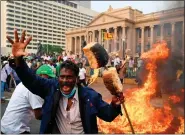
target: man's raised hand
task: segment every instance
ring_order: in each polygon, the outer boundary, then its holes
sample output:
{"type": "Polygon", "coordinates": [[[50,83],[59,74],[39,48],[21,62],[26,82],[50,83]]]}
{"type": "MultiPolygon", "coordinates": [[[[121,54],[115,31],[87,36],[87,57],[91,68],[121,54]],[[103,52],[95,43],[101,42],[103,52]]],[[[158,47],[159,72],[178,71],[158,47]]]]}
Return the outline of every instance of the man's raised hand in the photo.
{"type": "Polygon", "coordinates": [[[27,52],[25,52],[26,47],[32,39],[31,35],[26,41],[25,38],[25,30],[23,30],[22,34],[20,39],[19,39],[17,31],[17,29],[15,29],[14,32],[14,37],[15,41],[13,41],[7,34],[7,38],[12,45],[12,53],[14,57],[18,57],[27,55],[27,52]]]}

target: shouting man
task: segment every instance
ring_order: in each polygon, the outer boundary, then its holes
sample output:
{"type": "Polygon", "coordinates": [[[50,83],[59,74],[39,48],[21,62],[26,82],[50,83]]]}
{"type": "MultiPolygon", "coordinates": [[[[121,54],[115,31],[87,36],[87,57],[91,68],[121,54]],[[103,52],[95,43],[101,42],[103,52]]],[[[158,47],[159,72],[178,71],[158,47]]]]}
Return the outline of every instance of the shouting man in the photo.
{"type": "Polygon", "coordinates": [[[50,133],[56,134],[65,133],[72,133],[76,134],[87,133],[91,134],[94,133],[98,133],[96,117],[98,117],[106,121],[110,122],[114,120],[121,112],[121,108],[120,104],[122,103],[124,99],[122,93],[119,97],[113,96],[111,104],[106,103],[102,100],[102,96],[94,90],[88,87],[83,87],[78,84],[79,67],[71,61],[67,60],[61,64],[60,70],[60,74],[58,79],[48,79],[42,78],[32,73],[24,61],[23,56],[28,54],[25,51],[26,46],[28,45],[32,38],[30,36],[25,42],[25,31],[23,31],[20,40],[19,38],[16,30],[14,31],[15,41],[13,41],[8,35],[7,38],[12,45],[12,53],[16,62],[12,65],[23,83],[31,92],[46,100],[43,106],[42,117],[40,132],[41,134],[45,133],[49,134],[50,133]]]}

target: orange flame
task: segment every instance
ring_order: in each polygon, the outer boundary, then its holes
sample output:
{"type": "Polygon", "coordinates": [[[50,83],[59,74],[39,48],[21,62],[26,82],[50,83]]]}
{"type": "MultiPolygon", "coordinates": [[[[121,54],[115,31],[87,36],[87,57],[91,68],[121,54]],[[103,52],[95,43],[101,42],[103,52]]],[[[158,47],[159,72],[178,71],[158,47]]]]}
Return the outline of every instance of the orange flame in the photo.
{"type": "Polygon", "coordinates": [[[170,95],[169,100],[171,100],[174,104],[180,102],[180,97],[174,95],[172,96],[171,97],[170,95]]]}
{"type": "MultiPolygon", "coordinates": [[[[144,53],[141,58],[148,60],[147,61],[146,69],[150,71],[149,72],[147,78],[147,79],[142,88],[137,88],[126,90],[125,95],[125,104],[134,129],[136,133],[177,133],[175,132],[180,133],[184,132],[184,125],[183,118],[178,117],[178,119],[173,116],[172,111],[168,102],[164,102],[158,107],[154,107],[154,105],[152,105],[151,100],[152,96],[156,93],[156,87],[158,82],[156,78],[156,60],[164,59],[162,60],[164,60],[168,58],[169,54],[169,50],[167,46],[166,42],[163,41],[163,42],[155,44],[153,49],[149,51],[144,53]],[[176,126],[176,122],[180,123],[180,124],[177,128],[176,126]]],[[[119,116],[115,118],[115,120],[109,123],[104,121],[100,119],[96,119],[98,120],[98,125],[100,132],[107,133],[131,133],[131,131],[130,126],[126,117],[123,113],[123,116],[119,116]]],[[[123,110],[122,108],[122,112],[125,112],[123,110]]]]}

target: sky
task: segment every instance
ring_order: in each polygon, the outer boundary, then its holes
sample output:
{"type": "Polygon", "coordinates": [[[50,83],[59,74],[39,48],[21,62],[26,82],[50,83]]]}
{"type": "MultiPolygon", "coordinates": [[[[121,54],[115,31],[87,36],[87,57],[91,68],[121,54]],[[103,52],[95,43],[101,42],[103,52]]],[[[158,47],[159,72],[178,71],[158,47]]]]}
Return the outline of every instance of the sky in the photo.
{"type": "Polygon", "coordinates": [[[158,12],[156,11],[164,10],[172,8],[175,8],[180,6],[180,7],[184,6],[184,1],[91,1],[91,9],[96,11],[98,12],[102,12],[106,11],[109,7],[109,5],[111,5],[113,9],[119,8],[123,8],[127,6],[131,6],[133,9],[137,9],[141,11],[145,14],[153,12],[158,12]]]}

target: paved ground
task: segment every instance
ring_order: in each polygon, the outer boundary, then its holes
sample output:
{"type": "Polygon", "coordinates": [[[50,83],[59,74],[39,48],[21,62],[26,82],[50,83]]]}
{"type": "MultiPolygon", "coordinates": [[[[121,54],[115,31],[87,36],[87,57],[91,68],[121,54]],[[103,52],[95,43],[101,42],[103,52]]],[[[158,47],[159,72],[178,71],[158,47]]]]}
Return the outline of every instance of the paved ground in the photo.
{"type": "MultiPolygon", "coordinates": [[[[99,79],[90,86],[91,87],[101,94],[102,94],[102,98],[105,100],[107,99],[111,99],[111,94],[109,92],[105,87],[101,78],[97,78],[99,79]]],[[[36,120],[32,120],[30,124],[31,130],[31,132],[32,134],[39,133],[40,121],[36,120]]],[[[8,103],[8,99],[6,102],[6,103],[1,104],[1,118],[3,115],[5,110],[8,103]]],[[[137,85],[124,84],[123,86],[123,90],[125,90],[131,88],[137,87],[137,85]]],[[[179,116],[179,113],[184,116],[184,111],[181,107],[180,110],[176,111],[173,112],[176,113],[178,112],[177,116],[178,114],[179,116]]],[[[13,93],[7,92],[5,92],[5,96],[6,98],[10,98],[12,94],[13,93]]],[[[160,104],[161,100],[162,99],[157,99],[153,101],[154,103],[155,105],[155,103],[160,104]]],[[[166,96],[168,95],[163,95],[164,98],[168,97],[166,96]]]]}

